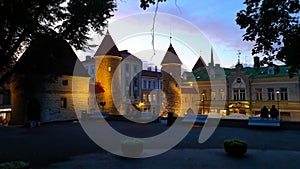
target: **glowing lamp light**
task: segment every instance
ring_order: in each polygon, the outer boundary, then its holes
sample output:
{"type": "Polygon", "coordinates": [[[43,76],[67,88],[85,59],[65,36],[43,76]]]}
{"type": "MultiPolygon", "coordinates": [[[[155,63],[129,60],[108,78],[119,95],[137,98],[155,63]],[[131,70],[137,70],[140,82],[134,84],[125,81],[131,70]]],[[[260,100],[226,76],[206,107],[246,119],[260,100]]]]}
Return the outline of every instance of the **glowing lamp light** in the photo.
{"type": "Polygon", "coordinates": [[[13,109],[10,108],[0,108],[0,112],[9,112],[13,109]]]}

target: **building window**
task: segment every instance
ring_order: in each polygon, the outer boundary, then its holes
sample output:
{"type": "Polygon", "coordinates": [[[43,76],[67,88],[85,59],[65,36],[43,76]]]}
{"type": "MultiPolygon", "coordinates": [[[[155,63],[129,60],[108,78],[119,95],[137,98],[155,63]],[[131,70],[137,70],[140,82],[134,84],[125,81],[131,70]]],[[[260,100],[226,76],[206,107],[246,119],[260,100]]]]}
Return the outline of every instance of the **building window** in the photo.
{"type": "Polygon", "coordinates": [[[212,91],[211,94],[211,100],[216,100],[216,91],[212,91]]]}
{"type": "Polygon", "coordinates": [[[147,81],[145,80],[143,80],[143,89],[146,89],[147,87],[147,81]]]}
{"type": "Polygon", "coordinates": [[[143,101],[146,102],[147,102],[147,96],[144,92],[143,97],[143,101]]]}
{"type": "Polygon", "coordinates": [[[151,95],[153,96],[153,102],[156,102],[157,101],[156,94],[151,95]]]}
{"type": "Polygon", "coordinates": [[[130,73],[130,65],[126,63],[125,65],[125,69],[127,73],[130,73]]]}
{"type": "Polygon", "coordinates": [[[288,97],[287,88],[280,88],[281,101],[282,100],[288,100],[288,97]]]}
{"type": "Polygon", "coordinates": [[[63,80],[62,83],[63,86],[67,86],[68,84],[68,80],[63,80]]]}
{"type": "Polygon", "coordinates": [[[256,100],[262,100],[262,89],[261,88],[257,88],[255,89],[256,95],[256,100]]]}
{"type": "Polygon", "coordinates": [[[274,67],[268,67],[268,75],[274,75],[275,71],[274,72],[274,67]]]}
{"type": "Polygon", "coordinates": [[[95,65],[91,65],[91,72],[90,70],[91,75],[95,74],[95,65]]]}
{"type": "Polygon", "coordinates": [[[149,94],[147,95],[148,99],[147,101],[150,102],[152,101],[151,94],[149,94]]]}
{"type": "Polygon", "coordinates": [[[136,65],[134,67],[134,73],[138,73],[139,67],[140,66],[136,65]]]}
{"type": "Polygon", "coordinates": [[[275,99],[274,96],[274,88],[268,88],[268,100],[274,100],[275,99]]]}
{"type": "Polygon", "coordinates": [[[61,99],[61,108],[67,108],[67,98],[63,97],[61,99]]]}
{"type": "Polygon", "coordinates": [[[246,94],[245,89],[240,89],[240,100],[246,100],[246,94]]]}
{"type": "Polygon", "coordinates": [[[220,89],[220,96],[221,100],[225,100],[225,94],[224,89],[220,89]]]}
{"type": "Polygon", "coordinates": [[[245,89],[234,89],[233,92],[234,100],[246,100],[246,96],[245,89]]]}
{"type": "Polygon", "coordinates": [[[156,89],[156,83],[157,82],[153,81],[153,89],[156,89]]]}
{"type": "Polygon", "coordinates": [[[110,73],[111,71],[111,67],[109,65],[108,70],[110,73]]]}
{"type": "Polygon", "coordinates": [[[148,81],[148,89],[151,89],[151,81],[148,81]]]}

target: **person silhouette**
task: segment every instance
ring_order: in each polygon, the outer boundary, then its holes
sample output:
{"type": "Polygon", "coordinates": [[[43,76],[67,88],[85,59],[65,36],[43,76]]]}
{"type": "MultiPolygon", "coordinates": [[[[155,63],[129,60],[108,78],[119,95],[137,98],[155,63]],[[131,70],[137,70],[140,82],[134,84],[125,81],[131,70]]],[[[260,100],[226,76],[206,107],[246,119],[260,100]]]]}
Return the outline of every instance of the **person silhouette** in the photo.
{"type": "Polygon", "coordinates": [[[269,112],[266,106],[263,106],[262,110],[261,108],[261,113],[260,117],[264,118],[268,118],[269,116],[269,112]]]}
{"type": "Polygon", "coordinates": [[[278,118],[279,114],[279,112],[277,108],[275,108],[275,105],[272,105],[272,108],[270,110],[270,114],[271,118],[278,118]]]}

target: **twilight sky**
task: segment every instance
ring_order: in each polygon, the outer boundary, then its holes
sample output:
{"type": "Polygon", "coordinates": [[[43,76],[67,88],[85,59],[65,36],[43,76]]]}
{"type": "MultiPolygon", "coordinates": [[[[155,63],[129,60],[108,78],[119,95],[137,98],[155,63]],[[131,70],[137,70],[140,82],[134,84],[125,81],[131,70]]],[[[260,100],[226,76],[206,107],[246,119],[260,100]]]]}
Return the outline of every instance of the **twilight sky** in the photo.
{"type": "MultiPolygon", "coordinates": [[[[143,60],[148,62],[152,62],[158,66],[170,43],[170,32],[172,35],[172,43],[177,53],[187,69],[191,69],[193,65],[200,55],[207,64],[210,60],[210,51],[212,45],[214,52],[215,62],[220,63],[222,67],[230,67],[237,63],[237,54],[239,49],[242,63],[251,64],[253,61],[251,53],[252,43],[242,41],[242,36],[245,30],[240,30],[238,25],[235,23],[236,13],[246,7],[243,4],[244,0],[228,0],[224,1],[218,0],[177,0],[178,8],[175,4],[176,0],[168,0],[164,3],[160,3],[155,28],[155,47],[157,54],[153,56],[151,41],[151,33],[154,6],[145,11],[139,7],[139,0],[117,0],[117,10],[114,17],[110,21],[109,29],[112,36],[120,50],[127,50],[143,60]]],[[[102,38],[100,35],[94,35],[94,39],[93,44],[99,44],[102,38]]],[[[78,52],[80,58],[82,59],[87,53],[78,52]]],[[[89,51],[91,56],[97,49],[89,51]]]]}

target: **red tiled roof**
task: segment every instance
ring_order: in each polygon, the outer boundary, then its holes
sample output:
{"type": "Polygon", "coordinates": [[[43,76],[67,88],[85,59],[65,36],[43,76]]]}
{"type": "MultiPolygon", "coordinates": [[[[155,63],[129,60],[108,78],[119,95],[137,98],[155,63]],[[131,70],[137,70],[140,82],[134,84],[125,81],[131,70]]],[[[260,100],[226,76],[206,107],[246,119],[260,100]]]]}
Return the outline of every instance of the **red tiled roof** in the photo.
{"type": "Polygon", "coordinates": [[[142,76],[155,77],[161,77],[161,72],[158,72],[146,70],[142,70],[142,76]]]}

